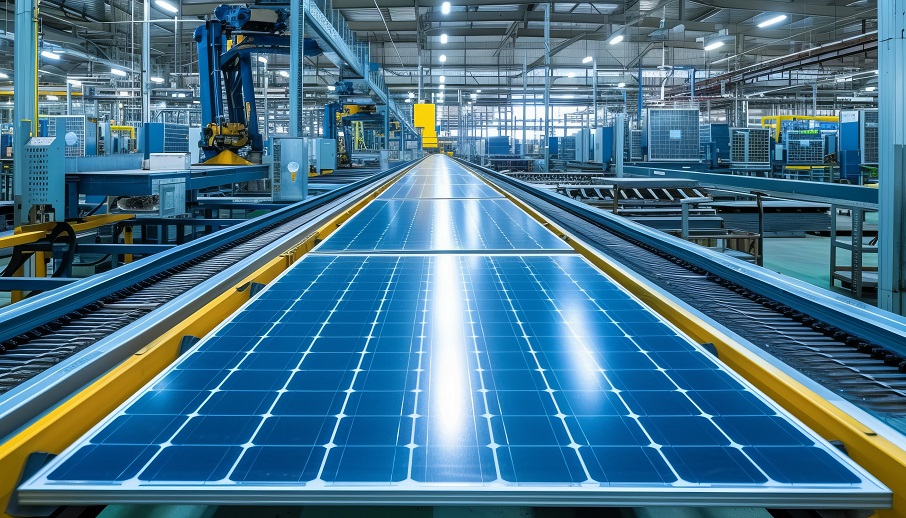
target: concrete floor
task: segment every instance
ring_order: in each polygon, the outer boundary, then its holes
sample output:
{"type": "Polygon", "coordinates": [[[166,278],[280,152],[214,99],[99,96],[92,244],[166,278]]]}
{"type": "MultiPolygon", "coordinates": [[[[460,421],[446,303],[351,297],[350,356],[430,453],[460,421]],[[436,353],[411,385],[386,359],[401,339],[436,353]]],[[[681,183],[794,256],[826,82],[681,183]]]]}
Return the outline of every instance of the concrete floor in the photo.
{"type": "MultiPolygon", "coordinates": [[[[832,289],[830,285],[830,237],[810,236],[795,238],[765,238],[765,267],[774,271],[847,296],[851,295],[850,290],[839,287],[839,282],[832,289]]],[[[850,265],[850,252],[843,249],[837,249],[838,265],[850,265]]],[[[877,254],[863,254],[863,265],[877,267],[877,254]]],[[[877,228],[877,213],[871,213],[866,222],[866,228],[877,228]]],[[[875,292],[869,291],[863,294],[863,302],[877,304],[875,292]]],[[[838,227],[849,226],[849,216],[839,216],[838,227]]],[[[838,240],[848,240],[850,236],[842,236],[838,240]]]]}

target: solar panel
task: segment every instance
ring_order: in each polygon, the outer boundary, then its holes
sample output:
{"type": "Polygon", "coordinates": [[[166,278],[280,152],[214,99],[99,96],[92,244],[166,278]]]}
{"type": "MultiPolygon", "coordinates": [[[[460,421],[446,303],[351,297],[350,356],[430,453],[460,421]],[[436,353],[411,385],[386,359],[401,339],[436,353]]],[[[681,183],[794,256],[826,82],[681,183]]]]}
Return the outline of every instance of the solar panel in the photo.
{"type": "Polygon", "coordinates": [[[178,501],[184,494],[202,502],[311,502],[331,496],[349,503],[484,501],[504,502],[518,495],[529,503],[624,505],[632,502],[739,503],[862,506],[889,501],[876,481],[721,366],[578,256],[338,256],[308,256],[21,489],[23,497],[35,499],[48,492],[56,500],[90,497],[107,502],[178,501]]]}
{"type": "MultiPolygon", "coordinates": [[[[660,318],[578,255],[562,253],[549,232],[503,200],[389,200],[376,201],[288,271],[19,489],[20,503],[77,503],[382,504],[425,505],[469,504],[642,506],[656,504],[838,508],[877,508],[891,505],[886,488],[660,318]],[[473,238],[487,253],[450,253],[474,248],[473,238]],[[536,253],[520,251],[532,242],[536,253]]],[[[443,157],[434,157],[403,179],[406,183],[468,185],[465,172],[443,157]]]]}
{"type": "Polygon", "coordinates": [[[439,251],[572,251],[570,247],[506,199],[470,199],[456,200],[436,199],[414,200],[379,200],[374,201],[322,243],[316,250],[320,253],[363,251],[401,251],[410,252],[439,251]]]}

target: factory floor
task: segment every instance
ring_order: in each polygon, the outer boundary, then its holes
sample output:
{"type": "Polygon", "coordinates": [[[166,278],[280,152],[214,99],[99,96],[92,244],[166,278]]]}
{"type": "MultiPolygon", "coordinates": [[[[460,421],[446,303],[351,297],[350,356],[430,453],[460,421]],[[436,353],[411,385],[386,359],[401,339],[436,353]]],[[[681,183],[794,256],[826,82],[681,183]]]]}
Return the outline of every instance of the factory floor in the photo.
{"type": "MultiPolygon", "coordinates": [[[[832,289],[830,285],[830,237],[808,235],[804,237],[784,238],[765,238],[764,266],[771,270],[817,286],[849,296],[852,292],[841,287],[839,281],[832,289]]],[[[865,223],[865,231],[877,230],[877,213],[869,213],[865,223]]],[[[850,251],[840,248],[837,252],[839,265],[849,265],[850,251]]],[[[869,267],[877,267],[877,254],[863,254],[863,265],[869,267]]],[[[838,229],[850,229],[850,218],[845,215],[838,215],[838,229]]],[[[863,294],[863,302],[876,304],[876,294],[872,289],[863,294]]],[[[838,240],[849,240],[849,235],[838,237],[838,240]]]]}

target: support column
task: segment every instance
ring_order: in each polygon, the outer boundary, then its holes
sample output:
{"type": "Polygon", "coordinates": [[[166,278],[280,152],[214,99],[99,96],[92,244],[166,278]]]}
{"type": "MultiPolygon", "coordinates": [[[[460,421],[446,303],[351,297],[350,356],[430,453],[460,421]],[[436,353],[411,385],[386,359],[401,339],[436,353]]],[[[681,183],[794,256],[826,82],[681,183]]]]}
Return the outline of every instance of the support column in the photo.
{"type": "Polygon", "coordinates": [[[290,54],[289,99],[290,105],[289,133],[291,137],[302,137],[305,125],[303,104],[304,94],[303,88],[304,80],[304,68],[303,64],[304,54],[304,41],[305,27],[304,10],[301,2],[309,0],[291,0],[290,10],[291,22],[295,28],[291,31],[290,54]]]}
{"type": "MultiPolygon", "coordinates": [[[[625,134],[624,130],[625,124],[625,114],[621,113],[616,115],[613,130],[614,128],[614,146],[613,153],[616,177],[621,178],[624,176],[623,166],[624,140],[625,134]]],[[[606,169],[606,164],[603,165],[606,169]]]]}
{"type": "Polygon", "coordinates": [[[521,155],[524,157],[527,152],[527,130],[526,126],[527,106],[527,65],[524,59],[524,62],[522,72],[523,89],[522,108],[522,151],[521,155]]]}
{"type": "Polygon", "coordinates": [[[546,2],[544,12],[544,47],[545,81],[544,104],[545,127],[543,144],[544,148],[544,172],[550,172],[550,152],[549,148],[550,128],[550,97],[551,75],[550,38],[550,26],[551,4],[546,2]]]}
{"type": "Polygon", "coordinates": [[[597,101],[598,97],[598,82],[596,62],[596,57],[593,57],[592,63],[593,93],[593,113],[594,111],[593,119],[594,123],[593,128],[598,128],[598,105],[597,101]]]}
{"type": "Polygon", "coordinates": [[[150,22],[151,0],[144,0],[143,7],[142,48],[141,65],[142,63],[141,85],[142,119],[142,123],[147,123],[151,121],[150,107],[151,85],[150,76],[151,72],[150,67],[150,37],[151,27],[150,22]]]}
{"type": "Polygon", "coordinates": [[[24,150],[30,136],[34,135],[37,128],[38,109],[37,104],[37,73],[38,69],[37,56],[37,11],[36,0],[20,0],[15,3],[15,34],[17,43],[14,47],[14,119],[15,123],[14,186],[14,222],[17,226],[27,223],[29,207],[22,207],[22,199],[25,189],[28,172],[24,159],[24,150]]]}
{"type": "Polygon", "coordinates": [[[879,161],[879,270],[878,303],[880,308],[902,315],[906,313],[906,282],[904,282],[906,250],[906,102],[899,89],[906,79],[906,67],[903,62],[906,51],[906,19],[902,14],[906,8],[906,0],[878,0],[879,34],[878,38],[879,80],[879,139],[881,143],[879,161]]]}

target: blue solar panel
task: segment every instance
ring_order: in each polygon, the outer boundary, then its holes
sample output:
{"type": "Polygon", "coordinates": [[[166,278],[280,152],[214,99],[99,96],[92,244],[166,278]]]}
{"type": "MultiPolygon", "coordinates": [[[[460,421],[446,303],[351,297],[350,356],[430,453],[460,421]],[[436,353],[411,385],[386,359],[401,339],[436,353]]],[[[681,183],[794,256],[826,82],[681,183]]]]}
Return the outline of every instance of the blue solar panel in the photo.
{"type": "Polygon", "coordinates": [[[321,244],[316,251],[323,253],[362,251],[372,252],[479,251],[571,251],[567,244],[547,230],[508,200],[473,199],[455,200],[438,199],[426,200],[378,200],[374,201],[321,244]]]}
{"type": "MultiPolygon", "coordinates": [[[[337,503],[576,505],[716,504],[856,508],[889,506],[890,495],[882,485],[664,322],[579,256],[562,253],[562,243],[505,200],[400,200],[377,200],[287,272],[135,396],[20,488],[20,502],[122,502],[337,503]],[[487,254],[455,254],[460,250],[485,250],[487,254]],[[550,255],[524,253],[523,249],[548,250],[550,255]]],[[[436,194],[436,185],[478,185],[479,180],[436,156],[401,181],[436,194]]]]}

